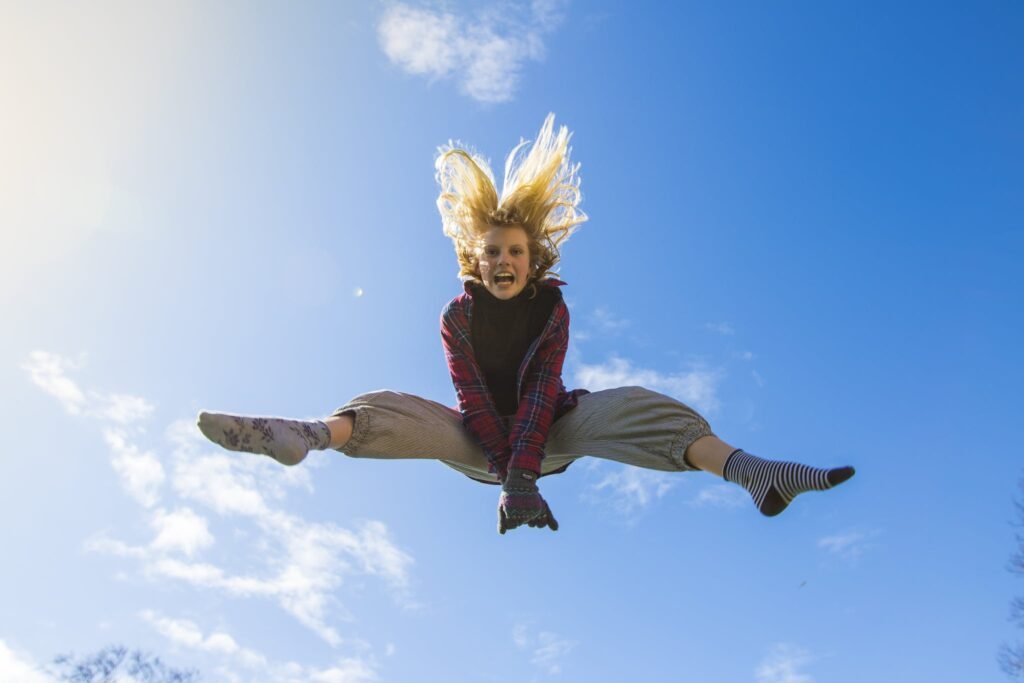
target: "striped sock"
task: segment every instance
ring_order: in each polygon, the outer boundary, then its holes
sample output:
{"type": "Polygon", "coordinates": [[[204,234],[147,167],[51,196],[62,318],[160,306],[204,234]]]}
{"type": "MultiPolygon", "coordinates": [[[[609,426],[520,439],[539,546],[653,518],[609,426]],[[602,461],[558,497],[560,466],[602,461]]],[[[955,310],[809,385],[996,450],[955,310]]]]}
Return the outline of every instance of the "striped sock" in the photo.
{"type": "Polygon", "coordinates": [[[320,421],[306,421],[267,417],[249,417],[207,412],[199,412],[197,423],[200,430],[208,439],[229,450],[265,454],[286,465],[296,465],[304,459],[310,450],[323,450],[328,448],[330,441],[330,431],[327,425],[320,421]]]}
{"type": "Polygon", "coordinates": [[[724,467],[724,479],[744,486],[750,493],[759,510],[766,516],[774,516],[782,512],[798,494],[812,490],[822,491],[827,490],[849,479],[856,472],[852,466],[829,469],[815,468],[801,464],[766,460],[737,449],[728,458],[724,467]]]}

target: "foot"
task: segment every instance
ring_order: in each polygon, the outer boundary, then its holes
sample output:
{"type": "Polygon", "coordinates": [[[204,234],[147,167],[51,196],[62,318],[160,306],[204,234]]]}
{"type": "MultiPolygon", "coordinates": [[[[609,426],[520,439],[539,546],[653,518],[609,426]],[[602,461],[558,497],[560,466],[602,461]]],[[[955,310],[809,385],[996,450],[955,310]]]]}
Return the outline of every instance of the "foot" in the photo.
{"type": "Polygon", "coordinates": [[[830,469],[816,468],[796,463],[766,460],[737,449],[730,455],[725,465],[724,478],[740,484],[746,488],[760,511],[767,516],[775,516],[782,512],[797,495],[811,490],[822,491],[832,488],[852,477],[856,473],[853,467],[843,467],[830,469]]]}
{"type": "Polygon", "coordinates": [[[326,450],[330,441],[330,430],[324,422],[295,420],[269,417],[250,417],[208,412],[199,412],[197,423],[200,430],[208,439],[228,450],[268,455],[284,465],[292,466],[302,461],[310,450],[326,450]]]}

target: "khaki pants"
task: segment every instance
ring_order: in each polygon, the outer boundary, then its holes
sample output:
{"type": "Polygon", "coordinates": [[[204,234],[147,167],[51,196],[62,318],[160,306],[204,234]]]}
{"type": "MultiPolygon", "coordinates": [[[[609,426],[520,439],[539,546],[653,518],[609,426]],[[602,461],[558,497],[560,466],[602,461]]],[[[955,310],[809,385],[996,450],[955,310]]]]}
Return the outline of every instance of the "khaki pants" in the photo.
{"type": "MultiPolygon", "coordinates": [[[[552,472],[584,456],[598,457],[650,469],[669,471],[695,470],[683,459],[686,448],[697,439],[713,433],[704,418],[687,406],[672,398],[640,387],[623,387],[590,393],[579,397],[578,405],[553,423],[548,433],[542,474],[552,472]]],[[[464,428],[460,411],[414,395],[385,390],[360,395],[335,411],[333,415],[354,414],[354,428],[350,440],[339,450],[349,456],[387,459],[410,458],[438,459],[450,467],[474,479],[497,483],[495,475],[488,472],[488,463],[481,447],[464,428]]]]}

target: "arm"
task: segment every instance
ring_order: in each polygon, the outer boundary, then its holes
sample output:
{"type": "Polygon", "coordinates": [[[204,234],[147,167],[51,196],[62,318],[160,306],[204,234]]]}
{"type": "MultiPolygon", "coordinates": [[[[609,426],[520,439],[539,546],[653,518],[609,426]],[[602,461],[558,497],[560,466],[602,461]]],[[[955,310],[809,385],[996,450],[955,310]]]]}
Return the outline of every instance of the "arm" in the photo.
{"type": "Polygon", "coordinates": [[[493,472],[503,481],[506,476],[510,454],[508,434],[504,422],[499,416],[492,397],[473,353],[468,319],[458,301],[452,301],[442,314],[441,323],[442,341],[464,426],[481,446],[493,472]]]}

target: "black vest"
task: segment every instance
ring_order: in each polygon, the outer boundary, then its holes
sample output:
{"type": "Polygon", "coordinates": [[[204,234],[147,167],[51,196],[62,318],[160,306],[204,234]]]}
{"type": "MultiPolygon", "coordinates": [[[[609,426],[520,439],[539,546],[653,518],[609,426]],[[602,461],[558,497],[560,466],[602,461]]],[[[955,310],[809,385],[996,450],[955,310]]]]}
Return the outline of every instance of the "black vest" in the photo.
{"type": "Polygon", "coordinates": [[[496,298],[481,284],[470,288],[474,303],[472,311],[471,330],[474,354],[499,413],[503,416],[515,415],[518,405],[517,386],[518,370],[531,344],[543,331],[561,294],[557,287],[541,286],[528,286],[513,299],[503,300],[496,298]]]}

